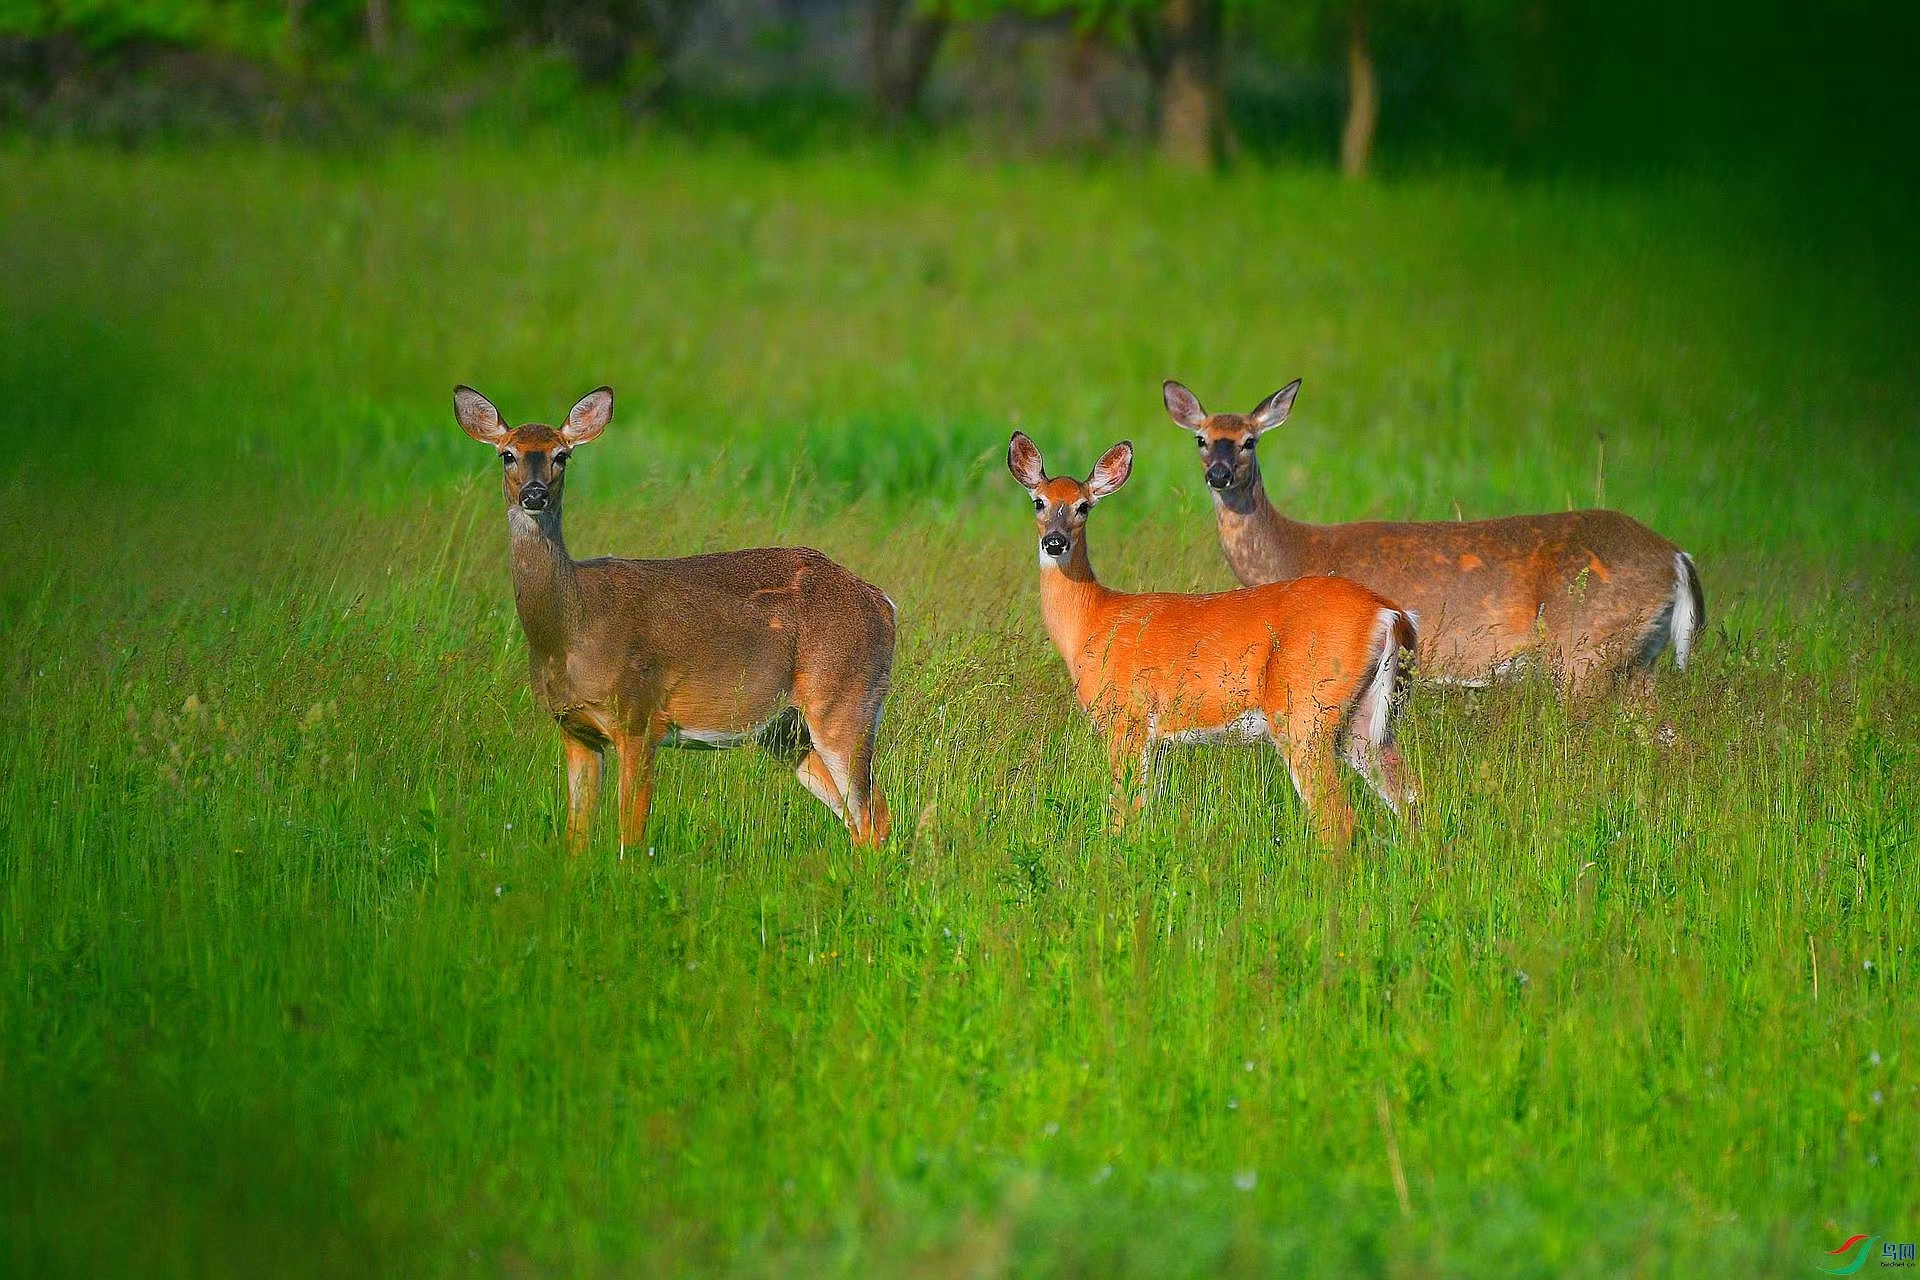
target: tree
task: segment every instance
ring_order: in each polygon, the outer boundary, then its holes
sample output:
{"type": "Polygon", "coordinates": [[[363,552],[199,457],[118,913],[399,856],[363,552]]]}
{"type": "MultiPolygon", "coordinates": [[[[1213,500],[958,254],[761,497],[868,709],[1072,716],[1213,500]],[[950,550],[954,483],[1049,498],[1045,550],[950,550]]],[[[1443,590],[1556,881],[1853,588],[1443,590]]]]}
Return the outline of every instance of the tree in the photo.
{"type": "Polygon", "coordinates": [[[1148,77],[1159,149],[1164,158],[1184,168],[1214,167],[1236,148],[1225,107],[1223,39],[1227,0],[940,0],[942,12],[964,20],[982,19],[1004,11],[1042,19],[1071,13],[1076,39],[1065,68],[1069,75],[1090,74],[1094,47],[1100,42],[1129,37],[1148,77]]]}
{"type": "Polygon", "coordinates": [[[392,42],[392,18],[389,0],[365,0],[365,24],[368,50],[377,58],[384,58],[390,50],[392,42]]]}
{"type": "Polygon", "coordinates": [[[1137,48],[1152,84],[1160,154],[1174,164],[1189,168],[1207,168],[1218,164],[1232,148],[1233,137],[1226,114],[1223,72],[1224,0],[1165,0],[1156,7],[1132,7],[1129,14],[1137,48]]]}
{"type": "Polygon", "coordinates": [[[868,28],[868,63],[875,109],[883,120],[897,124],[917,114],[938,53],[952,21],[952,9],[942,0],[916,4],[913,0],[875,0],[868,28]]]}
{"type": "Polygon", "coordinates": [[[635,63],[640,64],[645,93],[657,92],[666,82],[671,63],[684,35],[698,0],[509,0],[514,24],[564,50],[582,78],[588,84],[611,85],[621,82],[635,63]]]}
{"type": "Polygon", "coordinates": [[[1343,172],[1350,178],[1363,177],[1369,166],[1378,114],[1378,90],[1372,53],[1368,37],[1366,0],[1350,0],[1348,15],[1347,56],[1348,84],[1348,108],[1341,141],[1341,163],[1343,172]]]}

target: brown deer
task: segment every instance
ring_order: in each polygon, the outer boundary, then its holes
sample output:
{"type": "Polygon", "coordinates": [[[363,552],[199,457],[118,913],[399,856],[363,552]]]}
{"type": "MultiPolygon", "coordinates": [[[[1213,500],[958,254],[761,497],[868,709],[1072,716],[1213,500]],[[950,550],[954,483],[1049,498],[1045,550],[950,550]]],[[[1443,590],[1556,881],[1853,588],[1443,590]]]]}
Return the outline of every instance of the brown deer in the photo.
{"type": "Polygon", "coordinates": [[[1086,481],[1046,476],[1040,451],[1025,434],[1012,434],[1007,465],[1033,502],[1039,542],[1042,611],[1047,630],[1069,670],[1077,697],[1107,738],[1117,827],[1143,803],[1154,755],[1165,743],[1271,743],[1280,750],[1316,835],[1338,850],[1350,842],[1354,818],[1337,777],[1336,752],[1344,745],[1347,760],[1397,813],[1415,800],[1392,735],[1404,654],[1417,643],[1412,619],[1386,599],[1346,578],[1320,577],[1207,595],[1117,592],[1098,583],[1090,563],[1084,527],[1092,507],[1127,481],[1132,465],[1132,446],[1125,441],[1106,451],[1086,481]]]}
{"type": "Polygon", "coordinates": [[[1644,682],[1662,651],[1671,644],[1677,666],[1684,668],[1706,621],[1703,589],[1690,555],[1616,510],[1592,510],[1463,522],[1310,524],[1279,514],[1266,495],[1256,454],[1258,439],[1285,421],[1301,384],[1296,378],[1249,414],[1208,414],[1188,388],[1170,379],[1163,387],[1166,409],[1176,423],[1194,434],[1214,502],[1221,545],[1236,579],[1249,585],[1331,574],[1350,577],[1392,598],[1417,617],[1420,641],[1416,678],[1481,686],[1532,661],[1544,662],[1572,697],[1590,694],[1621,675],[1644,682]]]}
{"type": "Polygon", "coordinates": [[[844,822],[856,844],[876,844],[888,835],[888,810],[872,776],[874,743],[889,682],[896,630],[895,607],[886,595],[811,548],[762,548],[663,560],[571,559],[561,533],[563,482],[572,450],[598,437],[613,417],[613,391],[603,386],[577,402],[560,429],[534,423],[510,429],[494,405],[472,388],[459,386],[454,395],[457,420],[468,435],[496,450],[503,465],[516,608],[527,640],[535,702],[559,727],[569,776],[569,845],[577,851],[587,839],[600,787],[602,754],[610,747],[618,756],[621,848],[642,845],[650,805],[656,747],[730,747],[751,738],[796,760],[799,780],[844,822]]]}

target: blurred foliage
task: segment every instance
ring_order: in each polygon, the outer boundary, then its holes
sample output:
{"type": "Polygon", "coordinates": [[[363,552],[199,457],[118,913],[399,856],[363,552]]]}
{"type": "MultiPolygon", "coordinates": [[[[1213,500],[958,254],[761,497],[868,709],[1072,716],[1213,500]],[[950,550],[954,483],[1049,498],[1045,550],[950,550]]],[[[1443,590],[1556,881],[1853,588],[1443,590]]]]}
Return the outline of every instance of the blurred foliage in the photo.
{"type": "MultiPolygon", "coordinates": [[[[1070,34],[1075,54],[1023,64],[1022,76],[1070,80],[1088,67],[1087,49],[1158,84],[1151,34],[1178,0],[819,0],[712,8],[720,0],[0,0],[0,122],[44,132],[146,136],[165,131],[173,103],[190,98],[248,128],[298,132],[301,115],[323,122],[304,131],[465,122],[502,97],[531,102],[534,116],[601,115],[600,94],[627,123],[683,97],[747,124],[762,100],[787,117],[812,102],[833,122],[845,109],[823,101],[819,50],[803,48],[802,15],[849,66],[833,92],[852,104],[871,94],[881,120],[921,114],[915,99],[930,78],[907,61],[884,76],[869,66],[892,32],[919,33],[935,81],[945,68],[962,115],[972,75],[941,30],[1011,24],[1070,34]],[[703,57],[752,57],[775,67],[773,88],[729,105],[711,65],[682,73],[684,37],[701,22],[720,33],[703,57]]],[[[1909,186],[1917,171],[1920,82],[1905,65],[1920,33],[1920,9],[1868,0],[1813,6],[1781,0],[1701,0],[1677,7],[1650,0],[1363,0],[1381,92],[1380,146],[1391,164],[1456,162],[1524,169],[1764,169],[1797,181],[1843,168],[1883,185],[1909,186]]],[[[1345,97],[1347,36],[1356,0],[1223,0],[1225,105],[1244,155],[1331,156],[1345,97]]]]}

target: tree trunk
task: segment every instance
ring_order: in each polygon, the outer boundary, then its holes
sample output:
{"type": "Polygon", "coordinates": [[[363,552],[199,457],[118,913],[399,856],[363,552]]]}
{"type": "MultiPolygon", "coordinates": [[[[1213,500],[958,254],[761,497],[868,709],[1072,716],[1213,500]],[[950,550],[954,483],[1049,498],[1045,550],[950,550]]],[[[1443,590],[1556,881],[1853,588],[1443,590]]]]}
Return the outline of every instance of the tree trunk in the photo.
{"type": "Polygon", "coordinates": [[[897,124],[917,114],[938,53],[952,19],[945,3],[907,9],[914,0],[875,0],[868,33],[868,59],[875,107],[882,119],[897,124]]]}
{"type": "Polygon", "coordinates": [[[301,61],[303,50],[303,21],[306,0],[285,0],[285,53],[289,60],[297,64],[301,61]]]}
{"type": "Polygon", "coordinates": [[[1090,28],[1080,28],[1073,33],[1065,61],[1066,98],[1065,109],[1067,134],[1075,144],[1096,145],[1103,140],[1105,131],[1097,80],[1100,67],[1100,34],[1090,28]]]}
{"type": "Polygon", "coordinates": [[[1213,167],[1223,158],[1228,142],[1221,71],[1222,53],[1222,0],[1166,0],[1162,10],[1157,52],[1164,68],[1158,91],[1159,145],[1162,156],[1178,166],[1197,169],[1213,167]]]}
{"type": "Polygon", "coordinates": [[[625,36],[628,52],[617,75],[630,78],[629,88],[635,102],[651,104],[663,98],[670,91],[677,57],[697,7],[697,0],[642,0],[638,10],[643,20],[627,29],[632,33],[625,36]],[[636,58],[643,60],[642,76],[633,84],[628,69],[636,58]]]}
{"type": "Polygon", "coordinates": [[[368,47],[375,57],[384,58],[390,50],[392,41],[391,24],[391,11],[389,0],[366,0],[365,19],[368,47]]]}
{"type": "Polygon", "coordinates": [[[1564,20],[1549,0],[1524,0],[1517,12],[1511,119],[1513,142],[1519,154],[1530,154],[1543,139],[1558,114],[1563,95],[1563,70],[1566,64],[1564,20]]]}
{"type": "Polygon", "coordinates": [[[1363,177],[1369,166],[1378,112],[1378,90],[1366,23],[1365,0],[1351,0],[1348,48],[1349,94],[1348,110],[1341,143],[1341,163],[1343,172],[1350,178],[1363,177]]]}
{"type": "Polygon", "coordinates": [[[1166,46],[1159,25],[1148,11],[1135,7],[1128,10],[1138,53],[1149,80],[1149,85],[1153,100],[1157,103],[1167,75],[1167,57],[1166,46]]]}
{"type": "MultiPolygon", "coordinates": [[[[592,11],[565,17],[560,39],[582,83],[603,88],[620,83],[626,75],[634,56],[636,36],[632,29],[624,26],[605,12],[592,11]]],[[[657,65],[649,65],[648,72],[657,72],[657,65]]]]}

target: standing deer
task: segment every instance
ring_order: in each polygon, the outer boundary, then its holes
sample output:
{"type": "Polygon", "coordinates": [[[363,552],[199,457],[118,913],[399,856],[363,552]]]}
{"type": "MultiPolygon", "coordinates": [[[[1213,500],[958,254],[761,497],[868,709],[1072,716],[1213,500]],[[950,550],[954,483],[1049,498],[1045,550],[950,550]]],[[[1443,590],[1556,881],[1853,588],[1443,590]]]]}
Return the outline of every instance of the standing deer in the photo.
{"type": "Polygon", "coordinates": [[[1239,582],[1249,585],[1333,574],[1349,577],[1394,598],[1418,618],[1420,639],[1416,677],[1477,686],[1513,671],[1528,659],[1542,660],[1576,699],[1625,674],[1643,683],[1669,643],[1683,669],[1705,623],[1704,594],[1691,556],[1619,511],[1595,510],[1461,522],[1309,524],[1292,520],[1277,512],[1265,493],[1255,449],[1260,436],[1285,422],[1301,384],[1297,378],[1247,414],[1208,414],[1188,388],[1170,379],[1162,388],[1168,414],[1195,437],[1217,514],[1219,538],[1228,563],[1239,582]]]}
{"type": "Polygon", "coordinates": [[[618,755],[621,848],[644,843],[657,746],[724,748],[752,738],[797,759],[798,779],[845,823],[856,844],[876,844],[888,835],[888,811],[872,777],[874,743],[889,682],[896,627],[895,609],[886,595],[811,548],[763,548],[664,560],[572,559],[562,539],[563,480],[572,450],[597,438],[613,417],[613,391],[603,386],[577,402],[560,429],[533,423],[512,429],[481,393],[462,385],[453,393],[458,422],[468,435],[496,450],[503,465],[516,608],[527,639],[534,700],[559,726],[569,775],[568,844],[577,852],[586,842],[600,788],[602,755],[609,747],[618,755]]]}
{"type": "Polygon", "coordinates": [[[1084,528],[1093,505],[1119,489],[1131,473],[1132,447],[1125,441],[1106,451],[1085,482],[1046,475],[1040,451],[1024,433],[1014,432],[1009,445],[1008,469],[1031,496],[1038,528],[1042,613],[1049,634],[1067,666],[1078,698],[1107,738],[1117,826],[1143,804],[1154,755],[1163,743],[1271,743],[1279,749],[1317,836],[1338,850],[1350,843],[1354,814],[1340,787],[1334,756],[1343,745],[1346,758],[1397,814],[1416,799],[1392,736],[1405,653],[1417,644],[1413,619],[1379,594],[1343,578],[1321,577],[1206,595],[1118,592],[1099,584],[1090,563],[1084,528]],[[1129,777],[1137,784],[1130,803],[1127,794],[1129,777]]]}

